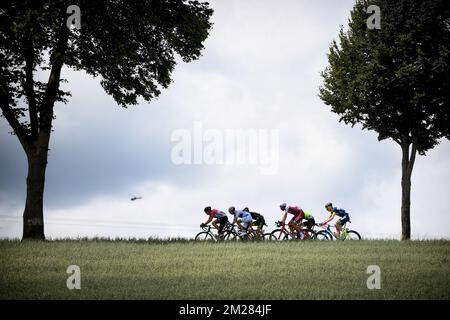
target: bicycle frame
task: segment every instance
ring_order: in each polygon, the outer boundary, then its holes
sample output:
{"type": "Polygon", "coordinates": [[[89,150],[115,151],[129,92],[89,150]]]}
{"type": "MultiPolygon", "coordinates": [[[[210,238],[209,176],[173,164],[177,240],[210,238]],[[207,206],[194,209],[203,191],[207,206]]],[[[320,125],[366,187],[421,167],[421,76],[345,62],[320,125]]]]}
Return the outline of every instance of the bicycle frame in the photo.
{"type": "MultiPolygon", "coordinates": [[[[331,238],[331,240],[336,240],[338,239],[335,234],[335,232],[331,229],[336,229],[336,227],[328,224],[326,229],[324,229],[328,236],[329,235],[331,238]]],[[[346,224],[344,224],[341,229],[340,233],[340,237],[339,240],[345,240],[348,234],[349,229],[346,226],[346,224]]]]}
{"type": "MultiPolygon", "coordinates": [[[[299,239],[297,231],[291,232],[290,228],[288,228],[285,226],[289,224],[279,222],[278,221],[274,224],[278,227],[279,227],[281,232],[280,233],[279,237],[283,234],[289,238],[294,239],[299,239]]],[[[302,233],[303,232],[305,238],[301,240],[303,240],[310,239],[311,237],[310,233],[302,224],[301,229],[302,233]]],[[[284,240],[279,238],[275,240],[284,240]]]]}
{"type": "Polygon", "coordinates": [[[219,240],[219,238],[218,234],[216,234],[210,229],[218,230],[216,229],[210,225],[207,226],[201,228],[201,229],[206,232],[212,236],[215,241],[219,240]]]}
{"type": "MultiPolygon", "coordinates": [[[[228,240],[235,240],[239,239],[244,240],[260,240],[264,239],[265,235],[264,233],[260,234],[257,228],[248,228],[243,235],[240,230],[237,229],[238,225],[227,222],[223,229],[222,237],[220,237],[218,233],[213,230],[217,230],[214,226],[208,225],[201,227],[202,231],[201,233],[205,234],[205,232],[211,239],[215,241],[228,240]]],[[[270,233],[268,238],[270,240],[270,233]]],[[[263,229],[260,230],[263,232],[263,229]]]]}
{"type": "MultiPolygon", "coordinates": [[[[221,240],[221,238],[218,233],[218,231],[215,227],[211,225],[208,225],[201,228],[204,232],[208,233],[213,239],[213,240],[217,241],[221,240]],[[216,230],[217,232],[213,232],[213,230],[216,230]]],[[[227,222],[224,227],[223,230],[222,235],[223,233],[224,237],[228,234],[233,233],[231,234],[236,234],[236,230],[235,232],[234,227],[231,223],[227,222]]]]}

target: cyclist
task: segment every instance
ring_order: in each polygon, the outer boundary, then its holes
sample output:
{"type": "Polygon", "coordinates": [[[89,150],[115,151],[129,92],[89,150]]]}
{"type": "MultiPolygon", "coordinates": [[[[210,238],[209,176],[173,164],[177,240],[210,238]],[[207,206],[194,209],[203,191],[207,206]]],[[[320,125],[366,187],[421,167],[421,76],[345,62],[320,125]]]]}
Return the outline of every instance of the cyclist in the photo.
{"type": "Polygon", "coordinates": [[[258,235],[262,237],[264,233],[263,230],[263,228],[266,224],[264,216],[262,214],[255,212],[250,212],[248,207],[244,208],[243,211],[249,212],[251,215],[253,220],[252,224],[257,227],[256,232],[258,235]]]}
{"type": "Polygon", "coordinates": [[[222,211],[215,209],[213,209],[209,206],[208,206],[204,208],[204,212],[209,216],[207,221],[206,222],[201,224],[200,227],[204,227],[212,221],[214,228],[218,229],[218,232],[219,238],[223,238],[223,230],[225,226],[228,221],[228,218],[226,214],[222,211]],[[211,221],[215,218],[217,220],[211,221]]]}
{"type": "Polygon", "coordinates": [[[238,236],[244,236],[247,234],[248,228],[252,226],[252,222],[253,220],[251,215],[249,212],[242,210],[236,210],[233,206],[229,208],[228,212],[234,216],[234,218],[232,224],[233,224],[237,223],[241,232],[238,236]],[[240,224],[242,220],[243,224],[240,224]]]}
{"type": "Polygon", "coordinates": [[[306,229],[312,230],[312,229],[316,223],[314,218],[312,214],[306,211],[304,211],[304,219],[303,226],[307,228],[306,229]]]}
{"type": "Polygon", "coordinates": [[[281,219],[281,224],[285,224],[286,219],[288,214],[292,214],[294,217],[289,221],[288,225],[291,232],[292,233],[296,232],[299,237],[301,233],[303,228],[303,224],[301,223],[305,218],[305,213],[300,207],[296,206],[289,206],[285,203],[280,204],[280,208],[284,213],[281,219]]]}
{"type": "Polygon", "coordinates": [[[346,223],[350,221],[350,217],[348,213],[343,209],[335,207],[334,208],[331,202],[326,204],[325,205],[326,210],[330,213],[329,217],[322,223],[318,224],[321,225],[325,225],[329,222],[334,219],[335,216],[338,216],[340,219],[335,223],[336,231],[335,235],[338,240],[340,237],[340,233],[342,228],[346,223]]]}

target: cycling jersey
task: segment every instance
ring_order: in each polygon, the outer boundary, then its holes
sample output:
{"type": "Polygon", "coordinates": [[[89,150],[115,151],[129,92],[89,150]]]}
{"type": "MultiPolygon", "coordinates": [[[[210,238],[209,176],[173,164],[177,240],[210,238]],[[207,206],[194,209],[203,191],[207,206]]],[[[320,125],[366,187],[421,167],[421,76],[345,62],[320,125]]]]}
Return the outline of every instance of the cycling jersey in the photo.
{"type": "Polygon", "coordinates": [[[251,215],[254,220],[261,219],[265,218],[260,214],[256,212],[250,212],[251,215]]]}
{"type": "Polygon", "coordinates": [[[253,225],[259,227],[259,228],[263,228],[265,224],[265,220],[264,216],[258,213],[254,212],[250,212],[251,215],[254,221],[253,220],[253,225]]]}
{"type": "Polygon", "coordinates": [[[241,210],[235,210],[235,214],[234,215],[236,219],[240,218],[245,221],[245,220],[249,220],[251,221],[253,220],[251,214],[249,212],[241,210]]]}
{"type": "Polygon", "coordinates": [[[332,210],[332,212],[334,212],[336,216],[340,217],[339,222],[342,226],[343,225],[350,221],[350,217],[348,213],[343,209],[338,208],[334,207],[332,210]]]}
{"type": "Polygon", "coordinates": [[[345,210],[340,208],[334,207],[333,206],[332,212],[333,212],[338,216],[342,218],[348,217],[349,215],[345,210]]]}
{"type": "Polygon", "coordinates": [[[218,219],[226,217],[226,214],[225,213],[221,211],[216,209],[212,209],[210,215],[210,219],[216,218],[218,219]]]}
{"type": "Polygon", "coordinates": [[[294,214],[292,215],[297,216],[303,214],[304,214],[303,210],[297,206],[288,206],[285,211],[286,212],[290,214],[294,214]]]}
{"type": "Polygon", "coordinates": [[[235,210],[235,212],[234,216],[236,220],[239,218],[241,218],[243,223],[243,226],[244,230],[247,230],[249,226],[249,225],[253,220],[251,215],[249,212],[241,210],[235,210]]]}
{"type": "Polygon", "coordinates": [[[307,220],[314,219],[314,217],[308,212],[304,211],[304,219],[307,220]]]}
{"type": "Polygon", "coordinates": [[[291,219],[291,222],[298,222],[304,219],[304,211],[300,208],[296,206],[288,206],[287,208],[286,206],[285,212],[291,214],[295,216],[291,219]]]}

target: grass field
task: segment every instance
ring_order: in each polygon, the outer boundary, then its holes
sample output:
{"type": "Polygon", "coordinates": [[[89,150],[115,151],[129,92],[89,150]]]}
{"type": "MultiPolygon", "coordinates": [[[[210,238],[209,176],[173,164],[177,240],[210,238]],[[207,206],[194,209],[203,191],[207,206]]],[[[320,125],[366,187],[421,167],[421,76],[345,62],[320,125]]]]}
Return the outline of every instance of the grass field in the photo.
{"type": "Polygon", "coordinates": [[[0,299],[231,299],[450,299],[450,241],[366,241],[353,242],[222,243],[160,242],[142,243],[119,241],[71,241],[37,242],[0,241],[0,299]],[[69,265],[78,265],[81,270],[81,290],[68,290],[66,286],[67,275],[66,270],[69,265]],[[369,265],[378,265],[381,269],[381,290],[368,290],[366,283],[369,276],[366,272],[369,265]]]}

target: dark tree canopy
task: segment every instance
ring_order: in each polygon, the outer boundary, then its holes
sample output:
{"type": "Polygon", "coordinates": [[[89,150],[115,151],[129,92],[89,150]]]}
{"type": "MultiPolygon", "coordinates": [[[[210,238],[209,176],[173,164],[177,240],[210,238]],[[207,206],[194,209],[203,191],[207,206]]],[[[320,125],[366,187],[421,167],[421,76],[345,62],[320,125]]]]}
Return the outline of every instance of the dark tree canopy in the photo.
{"type": "Polygon", "coordinates": [[[423,0],[417,1],[380,0],[376,1],[357,1],[351,15],[347,32],[342,27],[339,36],[339,43],[333,42],[328,56],[329,65],[323,73],[324,83],[320,90],[320,98],[331,107],[332,111],[340,115],[340,120],[353,125],[361,123],[364,129],[375,130],[379,136],[379,140],[391,138],[400,144],[416,142],[417,151],[421,154],[434,147],[443,136],[450,139],[450,2],[446,0],[423,0]],[[366,19],[371,15],[365,12],[370,4],[379,5],[381,12],[381,29],[369,29],[366,24],[366,19]]]}
{"type": "Polygon", "coordinates": [[[0,8],[0,109],[22,145],[28,159],[27,195],[23,219],[24,227],[23,238],[44,239],[43,202],[45,175],[55,102],[64,101],[70,93],[60,91],[61,71],[64,65],[84,71],[93,76],[99,76],[103,88],[120,106],[135,105],[139,96],[148,101],[158,96],[162,89],[169,86],[178,54],[186,63],[199,57],[211,26],[210,18],[213,12],[208,3],[190,0],[23,0],[1,0],[0,8]],[[80,29],[69,26],[77,12],[72,10],[74,5],[80,11],[80,29]],[[48,80],[44,82],[35,79],[36,73],[43,70],[49,72],[48,80]]]}
{"type": "Polygon", "coordinates": [[[446,0],[358,0],[353,8],[347,32],[341,27],[339,35],[339,45],[335,40],[331,45],[328,57],[329,65],[322,74],[324,83],[320,90],[320,98],[340,116],[340,120],[353,126],[359,122],[364,129],[377,131],[379,140],[392,139],[400,145],[402,150],[402,203],[401,207],[402,239],[410,239],[410,209],[411,179],[416,153],[424,154],[438,144],[441,138],[450,138],[450,2],[446,0]],[[380,28],[370,28],[367,22],[373,11],[368,9],[371,4],[380,7],[381,19],[380,28]]]}
{"type": "MultiPolygon", "coordinates": [[[[83,70],[94,76],[101,76],[101,85],[122,106],[136,104],[139,95],[148,101],[160,94],[160,88],[167,88],[171,81],[170,75],[175,65],[175,54],[179,54],[184,61],[188,62],[199,57],[211,25],[210,18],[212,11],[207,4],[196,1],[166,0],[99,0],[95,1],[83,0],[42,0],[16,1],[4,0],[0,6],[0,76],[1,104],[10,106],[16,118],[24,118],[28,109],[18,102],[26,99],[30,108],[36,111],[37,119],[28,119],[24,124],[24,131],[31,133],[32,122],[39,120],[40,106],[44,100],[48,84],[33,80],[33,74],[38,67],[50,69],[59,58],[63,64],[78,70],[83,70]],[[65,24],[70,15],[66,11],[69,5],[79,5],[81,12],[81,29],[68,29],[65,24]]],[[[63,99],[66,94],[58,90],[57,100],[63,99]]]]}

